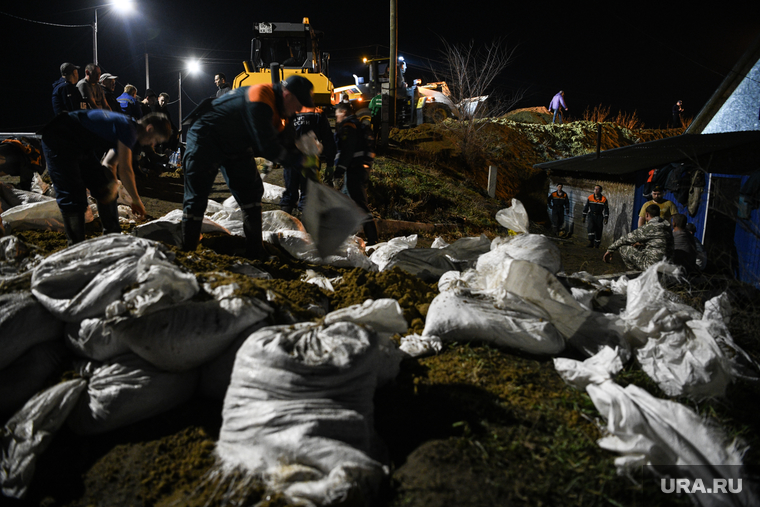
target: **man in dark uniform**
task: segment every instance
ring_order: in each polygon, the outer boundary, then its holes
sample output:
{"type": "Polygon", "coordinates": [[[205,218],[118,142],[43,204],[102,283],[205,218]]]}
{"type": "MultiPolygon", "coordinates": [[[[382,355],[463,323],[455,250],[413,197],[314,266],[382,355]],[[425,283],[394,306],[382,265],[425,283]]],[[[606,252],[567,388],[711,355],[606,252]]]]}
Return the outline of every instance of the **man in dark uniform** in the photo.
{"type": "MultiPolygon", "coordinates": [[[[332,187],[333,165],[336,153],[336,147],[333,133],[326,115],[312,108],[307,108],[296,114],[293,123],[295,137],[298,138],[310,132],[314,132],[318,140],[322,143],[323,149],[320,159],[325,160],[328,164],[323,175],[323,182],[332,187]]],[[[300,168],[285,166],[283,170],[285,188],[280,203],[280,209],[292,215],[295,208],[302,212],[306,198],[307,177],[302,174],[300,168]]]]}
{"type": "Polygon", "coordinates": [[[563,191],[563,184],[557,184],[557,190],[549,195],[548,200],[548,205],[552,210],[552,224],[555,234],[562,236],[565,235],[564,224],[566,214],[569,214],[569,199],[568,194],[563,191]]]}
{"type": "Polygon", "coordinates": [[[42,146],[48,170],[56,192],[57,202],[63,217],[65,231],[69,245],[84,241],[85,212],[88,206],[86,189],[96,198],[104,233],[121,233],[116,202],[118,183],[115,178],[117,173],[132,201],[132,209],[138,215],[145,215],[145,208],[137,191],[132,166],[132,150],[135,145],[153,145],[166,139],[171,131],[171,125],[165,116],[157,114],[149,115],[137,121],[125,115],[99,109],[90,109],[61,114],[42,129],[42,146]]]}
{"type": "Polygon", "coordinates": [[[343,189],[356,204],[367,212],[368,216],[363,225],[367,245],[375,245],[378,241],[378,233],[376,224],[368,206],[367,190],[369,182],[369,175],[374,152],[368,144],[363,127],[359,119],[354,115],[350,104],[341,103],[335,106],[336,122],[336,141],[338,152],[335,164],[335,178],[345,177],[343,189]]]}
{"type": "Polygon", "coordinates": [[[588,248],[600,248],[603,226],[607,224],[609,217],[609,208],[607,199],[602,194],[602,188],[599,184],[594,187],[594,193],[589,196],[583,210],[583,222],[587,224],[588,237],[589,241],[588,248]]]}
{"type": "Polygon", "coordinates": [[[201,110],[190,114],[197,117],[187,135],[187,146],[183,162],[185,181],[182,224],[183,250],[194,250],[198,245],[202,222],[211,188],[220,169],[243,214],[243,227],[246,240],[246,256],[261,258],[266,255],[262,241],[261,199],[265,190],[253,157],[257,156],[292,167],[302,167],[304,157],[298,150],[285,148],[277,137],[284,128],[283,120],[287,121],[304,106],[313,107],[313,86],[305,77],[295,75],[278,84],[263,84],[236,89],[204,105],[198,106],[201,110]]]}

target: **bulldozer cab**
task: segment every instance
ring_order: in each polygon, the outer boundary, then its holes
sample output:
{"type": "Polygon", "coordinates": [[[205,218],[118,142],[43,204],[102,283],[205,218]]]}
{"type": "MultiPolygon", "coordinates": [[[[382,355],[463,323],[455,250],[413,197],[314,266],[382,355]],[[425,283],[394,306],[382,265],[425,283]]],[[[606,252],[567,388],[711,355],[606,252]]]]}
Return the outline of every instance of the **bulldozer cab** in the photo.
{"type": "Polygon", "coordinates": [[[295,74],[302,75],[314,84],[314,100],[316,105],[328,105],[333,91],[333,86],[329,79],[329,53],[319,51],[320,34],[312,29],[307,17],[300,23],[270,22],[254,22],[254,37],[251,42],[251,55],[250,60],[243,62],[245,71],[234,78],[233,88],[284,80],[295,74]]]}

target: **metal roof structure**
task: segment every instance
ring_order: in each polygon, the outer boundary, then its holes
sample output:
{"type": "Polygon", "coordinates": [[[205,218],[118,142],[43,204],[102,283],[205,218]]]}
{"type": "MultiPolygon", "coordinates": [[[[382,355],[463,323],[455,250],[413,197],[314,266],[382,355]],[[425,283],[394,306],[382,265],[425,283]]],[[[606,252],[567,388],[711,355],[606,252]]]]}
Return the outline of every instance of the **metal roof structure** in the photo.
{"type": "Polygon", "coordinates": [[[636,172],[645,169],[661,167],[669,163],[689,160],[696,161],[711,172],[729,174],[743,174],[757,169],[760,164],[760,131],[744,131],[710,134],[685,134],[678,136],[604,151],[587,155],[533,165],[535,168],[563,174],[572,173],[578,177],[587,176],[597,178],[601,175],[606,175],[604,179],[625,181],[633,179],[636,172]]]}

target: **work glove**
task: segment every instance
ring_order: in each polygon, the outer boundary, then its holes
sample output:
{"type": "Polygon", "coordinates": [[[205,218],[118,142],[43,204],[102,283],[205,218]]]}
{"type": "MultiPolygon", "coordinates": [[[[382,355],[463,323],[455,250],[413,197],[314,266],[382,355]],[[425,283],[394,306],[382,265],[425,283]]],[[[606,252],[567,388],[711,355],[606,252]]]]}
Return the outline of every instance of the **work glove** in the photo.
{"type": "Polygon", "coordinates": [[[608,221],[608,219],[606,216],[603,221],[603,224],[606,225],[607,225],[608,221]]]}
{"type": "Polygon", "coordinates": [[[586,216],[583,216],[582,219],[582,223],[584,223],[585,225],[586,220],[586,216]]]}
{"type": "Polygon", "coordinates": [[[335,168],[334,173],[334,178],[335,180],[343,178],[345,174],[345,168],[339,166],[335,168]]]}

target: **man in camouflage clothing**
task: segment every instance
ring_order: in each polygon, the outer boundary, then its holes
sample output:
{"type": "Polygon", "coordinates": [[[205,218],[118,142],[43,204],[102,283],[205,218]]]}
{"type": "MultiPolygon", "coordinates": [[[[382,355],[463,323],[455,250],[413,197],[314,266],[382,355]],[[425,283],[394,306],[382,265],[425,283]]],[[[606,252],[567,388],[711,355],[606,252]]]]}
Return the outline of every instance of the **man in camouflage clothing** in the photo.
{"type": "Polygon", "coordinates": [[[646,207],[646,224],[620,238],[609,246],[603,257],[604,262],[611,262],[613,251],[619,251],[622,259],[628,269],[642,271],[665,258],[672,258],[674,250],[674,239],[668,222],[660,218],[660,207],[654,204],[646,207]]]}

